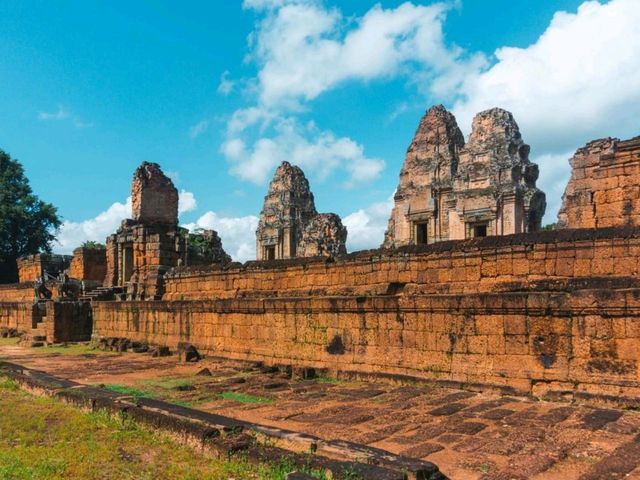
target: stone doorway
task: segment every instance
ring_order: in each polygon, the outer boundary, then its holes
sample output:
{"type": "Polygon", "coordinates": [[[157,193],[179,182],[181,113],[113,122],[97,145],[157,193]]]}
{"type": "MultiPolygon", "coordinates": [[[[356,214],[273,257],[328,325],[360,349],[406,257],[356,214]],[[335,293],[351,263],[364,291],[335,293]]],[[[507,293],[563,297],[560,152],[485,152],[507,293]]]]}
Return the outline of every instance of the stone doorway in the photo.
{"type": "Polygon", "coordinates": [[[428,227],[427,222],[415,223],[415,232],[416,244],[423,245],[428,243],[428,227]]]}

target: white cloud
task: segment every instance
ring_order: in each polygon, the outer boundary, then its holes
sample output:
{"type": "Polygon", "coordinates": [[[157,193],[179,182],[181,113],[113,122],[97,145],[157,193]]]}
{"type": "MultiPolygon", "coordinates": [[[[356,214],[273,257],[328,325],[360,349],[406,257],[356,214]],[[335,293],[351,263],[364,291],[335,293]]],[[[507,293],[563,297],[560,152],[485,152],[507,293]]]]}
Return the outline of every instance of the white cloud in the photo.
{"type": "Polygon", "coordinates": [[[179,192],[178,213],[180,214],[196,210],[197,206],[197,202],[193,193],[183,189],[179,192]]]}
{"type": "Polygon", "coordinates": [[[466,77],[460,92],[464,97],[455,104],[454,111],[462,128],[468,130],[474,114],[487,108],[499,106],[512,112],[520,125],[524,138],[536,148],[532,151],[539,154],[564,152],[595,138],[612,135],[627,137],[638,133],[638,112],[640,108],[640,11],[640,3],[636,0],[614,0],[603,4],[596,1],[583,2],[576,13],[557,12],[546,30],[535,43],[526,48],[502,47],[495,52],[497,61],[491,68],[466,77]]]}
{"type": "Polygon", "coordinates": [[[569,160],[573,155],[574,151],[569,151],[559,154],[547,154],[535,157],[532,160],[540,166],[540,176],[537,184],[546,194],[547,207],[543,221],[543,225],[549,223],[555,223],[557,220],[557,214],[561,205],[562,196],[570,176],[569,160]]]}
{"type": "Polygon", "coordinates": [[[384,239],[384,233],[387,227],[388,221],[393,204],[393,195],[387,201],[375,203],[363,209],[360,209],[348,215],[343,219],[343,223],[347,228],[348,232],[347,241],[347,247],[349,251],[379,248],[384,239]]]}
{"type": "Polygon", "coordinates": [[[209,126],[209,121],[207,120],[203,120],[189,128],[189,138],[194,139],[206,132],[209,126]]]}
{"type": "Polygon", "coordinates": [[[115,202],[106,210],[97,215],[95,218],[79,222],[68,221],[64,221],[59,231],[54,249],[57,253],[69,254],[87,240],[104,243],[107,236],[115,232],[123,220],[131,217],[131,212],[132,208],[131,197],[128,197],[125,203],[115,202]]]}
{"type": "Polygon", "coordinates": [[[209,211],[200,217],[196,222],[182,226],[191,230],[198,228],[211,229],[217,231],[222,241],[223,249],[236,261],[242,262],[256,258],[255,249],[255,232],[257,228],[259,219],[255,216],[235,217],[221,217],[213,211],[209,211]]]}
{"type": "Polygon", "coordinates": [[[70,114],[62,105],[58,105],[58,110],[55,112],[45,112],[43,111],[39,112],[37,118],[42,121],[57,120],[61,120],[69,118],[70,114]]]}
{"type": "Polygon", "coordinates": [[[245,141],[236,137],[228,139],[221,147],[222,152],[231,164],[231,173],[243,179],[262,185],[270,176],[279,163],[285,160],[299,166],[307,172],[313,173],[321,180],[326,178],[333,172],[340,169],[346,173],[345,185],[349,187],[361,183],[370,181],[378,177],[384,168],[384,162],[379,159],[366,157],[362,146],[347,137],[336,137],[332,132],[319,130],[312,122],[303,126],[293,117],[280,118],[275,123],[273,136],[258,138],[252,146],[248,149],[245,141]]]}
{"type": "Polygon", "coordinates": [[[38,120],[43,121],[52,121],[71,120],[76,128],[81,129],[90,128],[94,126],[93,122],[88,122],[84,121],[74,114],[66,109],[63,105],[58,105],[58,110],[54,112],[50,112],[40,111],[37,116],[38,120]]]}
{"type": "Polygon", "coordinates": [[[228,95],[234,90],[235,82],[229,79],[230,71],[226,70],[221,74],[219,84],[217,90],[220,94],[224,95],[228,95]]]}
{"type": "Polygon", "coordinates": [[[462,49],[445,44],[442,26],[451,4],[437,3],[427,6],[406,2],[393,9],[384,9],[379,4],[374,6],[362,18],[346,19],[337,8],[327,9],[320,2],[306,1],[275,1],[253,0],[244,2],[245,7],[255,9],[263,15],[250,39],[253,50],[250,56],[259,66],[258,88],[261,105],[297,108],[300,102],[314,99],[324,92],[348,80],[366,80],[403,74],[410,80],[417,71],[422,82],[437,75],[440,79],[433,85],[441,91],[454,84],[463,72],[476,69],[485,64],[484,55],[467,57],[462,49]]]}

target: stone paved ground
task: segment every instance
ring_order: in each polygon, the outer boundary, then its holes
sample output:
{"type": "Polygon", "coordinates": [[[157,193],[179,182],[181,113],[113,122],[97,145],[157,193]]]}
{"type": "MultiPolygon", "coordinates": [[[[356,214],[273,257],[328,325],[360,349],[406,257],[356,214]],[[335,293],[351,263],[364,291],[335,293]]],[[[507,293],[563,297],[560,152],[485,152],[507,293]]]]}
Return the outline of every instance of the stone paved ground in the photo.
{"type": "Polygon", "coordinates": [[[452,479],[508,480],[525,478],[559,480],[640,479],[640,413],[609,408],[598,408],[446,389],[425,385],[394,385],[386,383],[334,382],[329,379],[309,380],[292,380],[282,373],[238,362],[206,360],[197,364],[180,365],[175,357],[156,359],[143,354],[95,355],[64,355],[32,352],[20,346],[0,346],[0,357],[81,382],[130,385],[140,389],[151,388],[157,395],[192,403],[194,407],[246,420],[309,433],[328,439],[341,439],[370,445],[398,453],[430,460],[452,479]],[[222,392],[247,395],[249,399],[271,399],[270,403],[240,403],[222,392]],[[206,367],[212,376],[195,376],[196,372],[206,367]]]}

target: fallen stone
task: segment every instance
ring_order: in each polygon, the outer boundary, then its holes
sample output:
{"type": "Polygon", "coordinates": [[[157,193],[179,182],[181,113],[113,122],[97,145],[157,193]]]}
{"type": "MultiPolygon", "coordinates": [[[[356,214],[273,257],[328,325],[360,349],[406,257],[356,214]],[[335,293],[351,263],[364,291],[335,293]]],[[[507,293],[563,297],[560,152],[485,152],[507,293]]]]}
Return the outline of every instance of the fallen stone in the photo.
{"type": "Polygon", "coordinates": [[[179,361],[184,362],[197,362],[202,358],[197,349],[193,344],[184,342],[179,342],[177,348],[179,361]]]}
{"type": "Polygon", "coordinates": [[[212,376],[212,375],[211,371],[207,368],[203,368],[196,373],[197,376],[212,376]]]}
{"type": "Polygon", "coordinates": [[[149,353],[150,353],[152,357],[163,357],[171,355],[171,353],[168,347],[166,346],[154,346],[149,349],[149,353]]]}

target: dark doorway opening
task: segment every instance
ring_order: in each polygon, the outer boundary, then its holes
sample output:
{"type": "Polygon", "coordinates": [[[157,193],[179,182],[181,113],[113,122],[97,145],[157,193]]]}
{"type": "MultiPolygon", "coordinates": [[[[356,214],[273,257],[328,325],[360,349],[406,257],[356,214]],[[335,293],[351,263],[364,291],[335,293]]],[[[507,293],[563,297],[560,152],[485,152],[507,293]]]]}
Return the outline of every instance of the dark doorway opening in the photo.
{"type": "Polygon", "coordinates": [[[269,246],[265,247],[265,256],[266,260],[275,260],[275,246],[269,246]]]}
{"type": "Polygon", "coordinates": [[[427,223],[418,223],[415,225],[416,231],[416,244],[420,245],[429,243],[428,242],[427,229],[427,223]]]}
{"type": "Polygon", "coordinates": [[[486,237],[487,235],[487,227],[486,223],[481,225],[477,225],[473,226],[473,237],[486,237]]]}

